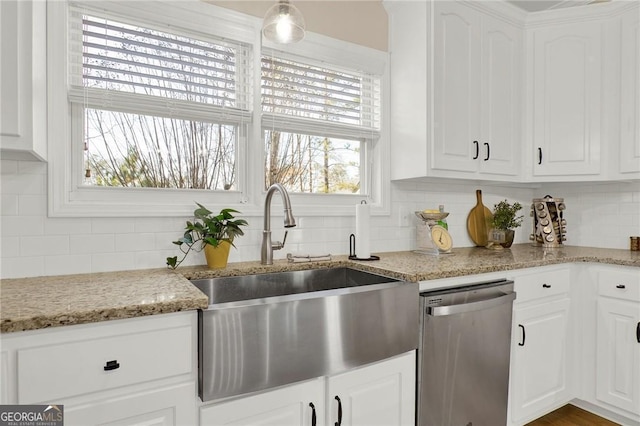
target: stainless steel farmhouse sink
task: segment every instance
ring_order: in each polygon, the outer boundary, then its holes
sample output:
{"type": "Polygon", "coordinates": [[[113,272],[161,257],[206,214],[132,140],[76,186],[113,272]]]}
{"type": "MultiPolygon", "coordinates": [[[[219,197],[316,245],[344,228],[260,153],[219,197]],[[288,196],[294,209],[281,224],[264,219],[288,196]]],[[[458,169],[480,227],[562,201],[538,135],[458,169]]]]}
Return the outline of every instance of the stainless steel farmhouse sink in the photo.
{"type": "Polygon", "coordinates": [[[418,314],[419,303],[417,283],[410,283],[379,275],[348,268],[333,268],[194,280],[190,281],[209,297],[209,308],[199,312],[199,392],[202,400],[207,401],[266,389],[316,377],[335,374],[358,366],[388,358],[417,348],[419,323],[418,314]]]}

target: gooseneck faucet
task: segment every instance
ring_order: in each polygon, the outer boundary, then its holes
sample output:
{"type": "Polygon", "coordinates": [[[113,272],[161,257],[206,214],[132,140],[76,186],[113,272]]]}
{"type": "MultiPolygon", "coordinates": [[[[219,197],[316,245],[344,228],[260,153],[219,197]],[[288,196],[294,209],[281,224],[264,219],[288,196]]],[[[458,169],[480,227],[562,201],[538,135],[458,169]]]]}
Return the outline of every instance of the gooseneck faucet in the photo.
{"type": "Polygon", "coordinates": [[[283,248],[285,243],[288,231],[286,231],[282,242],[277,241],[272,244],[271,235],[271,202],[274,192],[279,191],[281,195],[284,206],[284,228],[290,228],[296,226],[295,220],[292,214],[290,201],[288,193],[284,187],[280,183],[275,183],[270,186],[266,194],[264,212],[264,223],[261,253],[261,264],[268,265],[273,265],[273,250],[278,250],[283,248]]]}

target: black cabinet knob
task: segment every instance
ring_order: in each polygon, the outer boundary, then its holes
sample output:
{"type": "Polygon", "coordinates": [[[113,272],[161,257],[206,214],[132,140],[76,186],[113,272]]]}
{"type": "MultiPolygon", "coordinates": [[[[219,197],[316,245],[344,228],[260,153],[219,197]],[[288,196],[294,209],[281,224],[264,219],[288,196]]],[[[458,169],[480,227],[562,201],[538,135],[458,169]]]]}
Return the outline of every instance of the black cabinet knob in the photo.
{"type": "Polygon", "coordinates": [[[104,371],[109,371],[117,369],[121,366],[120,365],[117,360],[110,360],[112,361],[107,361],[104,367],[104,371]]]}

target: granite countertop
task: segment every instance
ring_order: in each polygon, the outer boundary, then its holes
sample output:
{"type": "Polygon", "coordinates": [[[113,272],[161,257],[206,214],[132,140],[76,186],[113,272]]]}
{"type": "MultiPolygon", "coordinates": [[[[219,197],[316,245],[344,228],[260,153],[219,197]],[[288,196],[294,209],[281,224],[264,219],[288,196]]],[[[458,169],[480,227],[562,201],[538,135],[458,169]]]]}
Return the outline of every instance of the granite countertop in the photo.
{"type": "Polygon", "coordinates": [[[208,298],[178,273],[165,269],[144,270],[116,272],[0,280],[0,332],[4,333],[111,320],[205,308],[208,306],[208,298]]]}
{"type": "Polygon", "coordinates": [[[409,251],[378,253],[380,261],[352,261],[346,256],[334,256],[331,262],[290,263],[275,260],[274,265],[266,266],[256,262],[245,262],[230,264],[224,270],[210,270],[203,266],[181,268],[180,272],[186,279],[193,279],[223,276],[238,276],[251,274],[305,269],[328,268],[348,266],[365,271],[382,274],[390,277],[413,282],[533,267],[564,263],[589,262],[640,267],[640,251],[570,246],[552,249],[547,249],[529,244],[519,244],[504,250],[491,250],[479,247],[455,248],[452,253],[435,256],[420,254],[409,251]]]}
{"type": "Polygon", "coordinates": [[[160,269],[0,280],[0,332],[5,333],[166,313],[207,308],[208,298],[187,280],[219,276],[236,276],[260,273],[347,266],[412,282],[564,263],[591,262],[640,267],[640,253],[626,250],[567,246],[556,249],[546,249],[522,243],[507,250],[495,251],[482,248],[459,248],[448,254],[437,256],[422,255],[410,251],[381,253],[379,261],[350,261],[347,256],[334,256],[332,260],[325,262],[289,263],[285,260],[274,261],[274,265],[261,265],[258,261],[233,263],[223,270],[209,270],[204,266],[179,268],[175,271],[160,269]]]}

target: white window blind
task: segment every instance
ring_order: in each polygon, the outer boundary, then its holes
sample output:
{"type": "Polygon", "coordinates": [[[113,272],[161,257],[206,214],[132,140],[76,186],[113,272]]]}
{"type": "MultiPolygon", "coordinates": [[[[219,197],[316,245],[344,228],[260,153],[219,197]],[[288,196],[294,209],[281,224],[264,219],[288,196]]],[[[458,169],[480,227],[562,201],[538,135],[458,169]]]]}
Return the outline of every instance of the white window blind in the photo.
{"type": "Polygon", "coordinates": [[[322,134],[332,134],[358,138],[370,138],[379,136],[381,111],[381,76],[355,70],[344,70],[303,58],[288,56],[276,51],[266,51],[261,60],[261,79],[263,126],[267,128],[274,126],[285,129],[322,134]]]}
{"type": "Polygon", "coordinates": [[[69,69],[70,101],[94,107],[137,113],[142,111],[155,115],[207,121],[218,120],[236,122],[246,116],[251,109],[251,47],[241,43],[207,36],[196,37],[171,25],[162,30],[152,28],[147,24],[129,23],[83,6],[71,6],[70,10],[69,69]]]}

